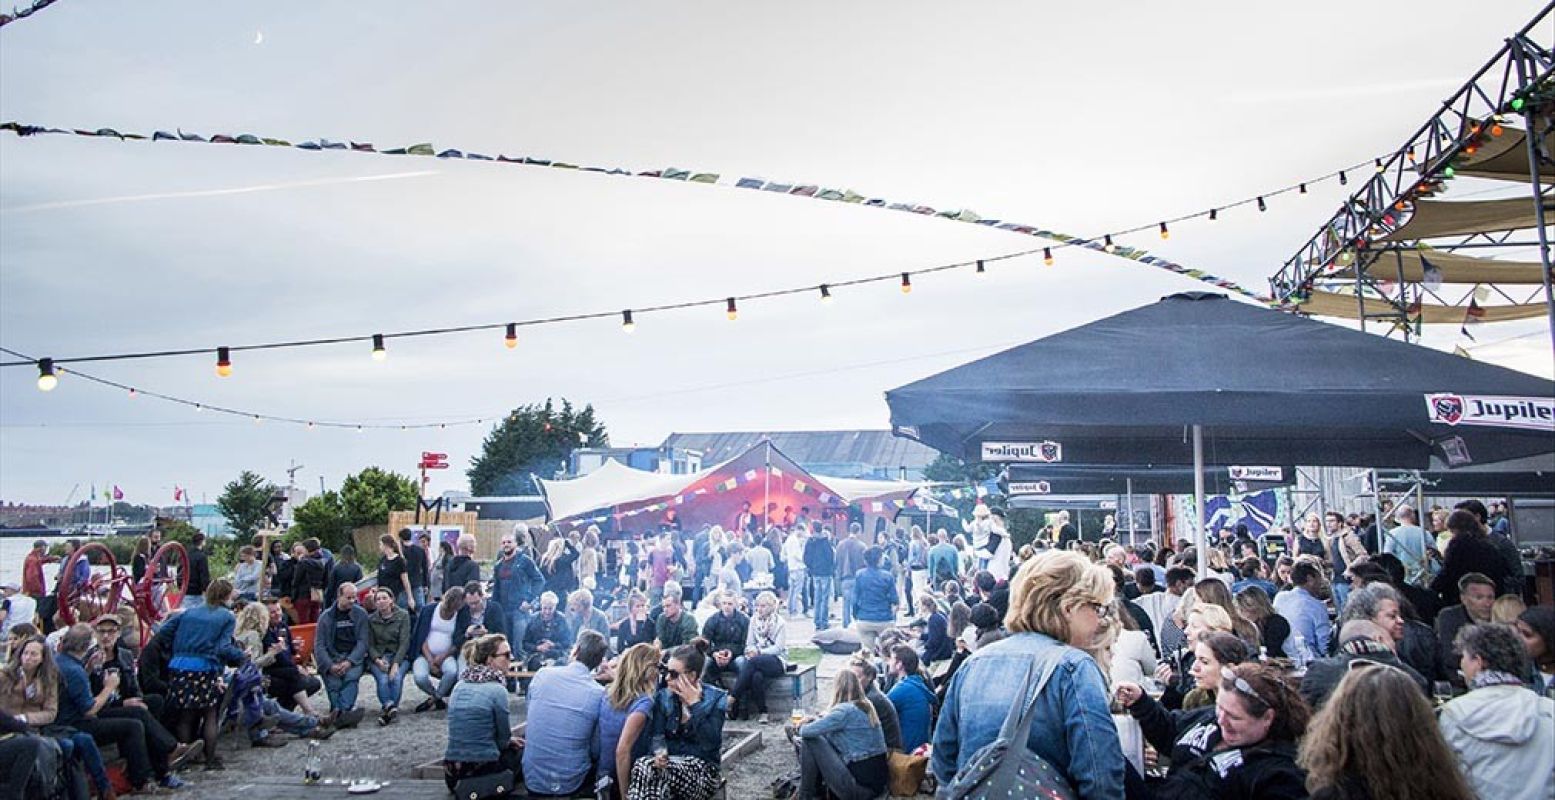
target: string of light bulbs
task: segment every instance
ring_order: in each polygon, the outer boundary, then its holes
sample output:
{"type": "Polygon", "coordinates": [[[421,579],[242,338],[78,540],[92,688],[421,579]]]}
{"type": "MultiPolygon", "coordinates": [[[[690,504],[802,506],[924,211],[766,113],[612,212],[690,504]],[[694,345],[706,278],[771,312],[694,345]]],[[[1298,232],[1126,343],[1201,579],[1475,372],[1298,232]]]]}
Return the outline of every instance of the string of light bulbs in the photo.
{"type": "Polygon", "coordinates": [[[350,429],[360,432],[370,429],[392,430],[437,429],[470,425],[480,425],[492,417],[468,418],[431,422],[405,423],[346,422],[318,420],[261,413],[202,402],[145,389],[74,369],[53,365],[48,358],[34,359],[22,353],[0,346],[0,352],[26,360],[22,363],[38,363],[47,365],[47,370],[41,370],[37,383],[40,390],[47,392],[57,387],[60,376],[64,374],[125,392],[130,399],[148,397],[190,408],[197,412],[206,412],[248,419],[256,423],[273,422],[301,425],[311,430],[317,428],[350,429]]]}
{"type": "MultiPolygon", "coordinates": [[[[1170,225],[1200,218],[1217,221],[1219,212],[1254,205],[1261,213],[1268,210],[1268,199],[1290,193],[1307,194],[1309,185],[1336,178],[1342,186],[1348,183],[1347,172],[1362,168],[1365,161],[1350,166],[1237,201],[1104,234],[1100,241],[1069,236],[1024,225],[981,218],[969,211],[947,212],[830,190],[742,178],[735,188],[756,188],[805,197],[849,201],[849,195],[868,205],[987,225],[997,228],[1054,240],[1049,244],[1016,252],[907,271],[721,298],[684,301],[615,311],[599,311],[515,321],[231,346],[203,347],[0,362],[0,367],[37,366],[41,389],[55,370],[65,364],[215,354],[217,375],[228,377],[233,369],[232,354],[238,352],[371,342],[371,357],[381,361],[387,357],[387,340],[498,330],[503,330],[505,347],[517,347],[518,328],[620,317],[623,331],[632,332],[640,314],[724,304],[727,319],[737,320],[739,303],[816,291],[823,303],[832,300],[832,289],[896,280],[903,294],[912,292],[912,277],[972,266],[977,274],[985,274],[988,263],[1041,253],[1046,266],[1055,264],[1054,251],[1067,247],[1083,247],[1161,267],[1267,302],[1269,300],[1223,279],[1154,256],[1141,249],[1116,245],[1113,239],[1155,229],[1162,240],[1170,238],[1170,225]]],[[[325,140],[298,144],[250,135],[205,137],[180,130],[177,135],[159,131],[149,137],[106,128],[69,130],[6,122],[0,128],[22,136],[57,134],[139,140],[282,146],[318,151],[347,148],[347,144],[325,140]]],[[[586,167],[547,159],[492,157],[455,150],[435,152],[429,144],[378,151],[372,144],[351,142],[349,150],[384,155],[417,155],[492,161],[642,177],[663,178],[718,185],[719,174],[672,169],[636,173],[618,168],[586,167]]],[[[1372,162],[1377,169],[1383,169],[1380,157],[1372,162]]]]}

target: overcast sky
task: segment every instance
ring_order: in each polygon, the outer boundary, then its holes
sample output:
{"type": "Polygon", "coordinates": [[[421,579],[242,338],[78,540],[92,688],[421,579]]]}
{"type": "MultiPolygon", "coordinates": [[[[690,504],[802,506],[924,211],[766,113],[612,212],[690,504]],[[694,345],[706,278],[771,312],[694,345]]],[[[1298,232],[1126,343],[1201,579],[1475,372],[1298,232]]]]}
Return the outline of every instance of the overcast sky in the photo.
{"type": "MultiPolygon", "coordinates": [[[[670,166],[813,183],[1092,235],[1224,204],[1393,150],[1537,8],[1526,2],[1446,3],[582,3],[212,3],[66,0],[0,31],[0,118],[52,125],[370,141],[382,148],[415,143],[641,169],[670,166]]],[[[723,188],[491,164],[346,153],[0,135],[0,345],[38,357],[241,344],[609,310],[831,282],[1024,250],[1042,243],[1015,234],[882,210],[723,188]]],[[[510,352],[497,332],[396,342],[380,364],[361,345],[236,355],[233,377],[218,379],[209,356],[82,366],[102,377],[207,403],[300,418],[395,423],[487,416],[550,396],[594,403],[615,444],[656,444],[671,431],[886,428],[884,390],[995,351],[1203,285],[1120,259],[1066,249],[1051,269],[1034,257],[919,279],[907,297],[889,283],[838,292],[828,307],[808,295],[743,305],[735,324],[718,308],[638,316],[632,337],[611,320],[530,329],[510,352]]],[[[305,465],[297,481],[312,492],[370,464],[410,473],[421,450],[448,452],[454,465],[431,489],[461,488],[485,428],[351,433],[220,418],[66,378],[52,394],[35,390],[35,369],[0,369],[0,499],[53,503],[116,483],[131,502],[170,503],[175,484],[210,502],[242,468],[284,483],[289,459],[305,465]]],[[[1335,209],[1343,191],[1332,181],[1310,194],[1175,227],[1168,243],[1149,232],[1130,242],[1258,290],[1335,209]]],[[[1552,367],[1541,321],[1480,328],[1477,357],[1548,375],[1552,367]]],[[[1456,328],[1432,332],[1427,343],[1447,350],[1460,341],[1456,328]]],[[[1447,199],[1467,196],[1494,187],[1460,180],[1447,199]]]]}

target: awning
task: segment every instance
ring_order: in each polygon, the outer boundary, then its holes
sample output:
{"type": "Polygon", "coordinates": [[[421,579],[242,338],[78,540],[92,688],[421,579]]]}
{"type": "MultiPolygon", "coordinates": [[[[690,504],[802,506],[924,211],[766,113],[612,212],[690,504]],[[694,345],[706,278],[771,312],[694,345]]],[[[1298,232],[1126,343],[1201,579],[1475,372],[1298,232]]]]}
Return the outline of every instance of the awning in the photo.
{"type": "MultiPolygon", "coordinates": [[[[1384,281],[1399,281],[1401,266],[1403,281],[1411,283],[1420,283],[1425,281],[1423,259],[1440,273],[1440,281],[1444,283],[1473,284],[1486,283],[1538,285],[1542,283],[1542,264],[1534,262],[1500,261],[1435,250],[1401,249],[1384,252],[1365,271],[1374,279],[1384,281]]],[[[1330,277],[1353,278],[1354,269],[1346,269],[1335,273],[1330,277]]]]}
{"type": "MultiPolygon", "coordinates": [[[[1378,240],[1382,242],[1397,242],[1533,228],[1537,225],[1535,202],[1531,196],[1510,199],[1475,201],[1448,201],[1420,200],[1415,203],[1413,214],[1405,224],[1391,234],[1378,240]]],[[[1545,209],[1547,214],[1555,215],[1555,206],[1547,205],[1545,209]]]]}
{"type": "MultiPolygon", "coordinates": [[[[1336,292],[1315,291],[1298,307],[1305,314],[1358,320],[1360,314],[1355,295],[1336,292]]],[[[1543,317],[1547,312],[1547,306],[1543,302],[1530,304],[1480,306],[1483,313],[1480,322],[1498,322],[1543,317]]],[[[1435,304],[1421,304],[1419,315],[1425,324],[1460,324],[1465,321],[1466,307],[1435,304]]],[[[1392,304],[1380,299],[1366,298],[1364,302],[1367,315],[1381,316],[1396,312],[1392,304]]]]}
{"type": "MultiPolygon", "coordinates": [[[[1461,158],[1455,170],[1458,175],[1529,183],[1531,179],[1525,130],[1503,127],[1503,136],[1484,139],[1476,153],[1461,158]]],[[[1555,129],[1551,128],[1548,119],[1538,123],[1546,132],[1543,144],[1544,153],[1555,152],[1555,129]]],[[[1541,184],[1555,183],[1555,170],[1543,169],[1541,173],[1541,184]]]]}

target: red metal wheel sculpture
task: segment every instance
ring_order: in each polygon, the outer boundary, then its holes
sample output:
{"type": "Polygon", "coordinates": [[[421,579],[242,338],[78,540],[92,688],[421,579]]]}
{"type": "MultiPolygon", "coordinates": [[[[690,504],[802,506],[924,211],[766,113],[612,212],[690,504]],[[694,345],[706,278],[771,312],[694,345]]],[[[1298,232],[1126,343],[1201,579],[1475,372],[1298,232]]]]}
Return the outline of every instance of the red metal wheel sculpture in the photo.
{"type": "Polygon", "coordinates": [[[82,622],[91,622],[101,615],[113,612],[128,593],[131,580],[130,574],[117,564],[110,550],[102,543],[90,542],[79,548],[62,564],[59,597],[59,615],[66,625],[82,622]]]}
{"type": "Polygon", "coordinates": [[[187,590],[189,576],[187,550],[178,542],[169,542],[162,545],[153,555],[142,578],[133,587],[134,605],[140,624],[140,635],[142,647],[149,641],[154,627],[167,617],[172,609],[178,607],[187,590]]]}

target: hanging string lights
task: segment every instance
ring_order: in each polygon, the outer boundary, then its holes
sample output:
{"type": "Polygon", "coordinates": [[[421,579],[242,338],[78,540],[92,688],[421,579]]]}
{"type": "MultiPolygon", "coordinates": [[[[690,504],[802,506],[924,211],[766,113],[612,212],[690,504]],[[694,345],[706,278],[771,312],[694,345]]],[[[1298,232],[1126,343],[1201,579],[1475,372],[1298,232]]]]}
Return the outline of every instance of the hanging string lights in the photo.
{"type": "MultiPolygon", "coordinates": [[[[1160,221],[1154,224],[1105,233],[1099,246],[1095,239],[1070,238],[1040,247],[937,266],[816,285],[722,298],[728,320],[738,319],[738,300],[764,299],[817,290],[823,303],[831,303],[833,287],[856,286],[899,278],[899,288],[904,294],[912,292],[912,276],[972,266],[974,275],[986,275],[988,262],[1018,258],[1040,253],[1045,266],[1055,265],[1055,248],[1082,247],[1153,264],[1172,264],[1138,249],[1119,246],[1113,238],[1154,228],[1162,240],[1170,239],[1170,224],[1202,217],[1215,222],[1221,210],[1255,203],[1259,211],[1267,211],[1266,197],[1292,192],[1307,193],[1309,183],[1337,177],[1342,185],[1348,181],[1344,169],[1243,200],[1160,221]]],[[[57,387],[59,364],[167,357],[215,352],[217,374],[228,378],[232,370],[232,354],[239,350],[279,349],[369,341],[373,361],[387,360],[386,340],[390,338],[427,336],[496,329],[502,331],[505,348],[516,349],[519,327],[588,320],[620,314],[622,331],[630,334],[635,328],[634,310],[618,312],[590,312],[492,324],[476,324],[434,329],[243,345],[95,355],[0,362],[0,367],[36,366],[39,370],[38,388],[47,391],[57,387]]],[[[637,313],[686,309],[718,302],[714,300],[691,300],[637,309],[637,313]]],[[[6,123],[0,129],[24,135],[67,132],[6,123]]],[[[1245,291],[1236,285],[1183,267],[1187,275],[1237,291],[1245,291]]],[[[1453,175],[1450,165],[1444,175],[1453,175]]],[[[1017,225],[1016,232],[1028,232],[1017,225]]],[[[114,134],[126,139],[134,136],[114,134]]]]}

